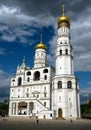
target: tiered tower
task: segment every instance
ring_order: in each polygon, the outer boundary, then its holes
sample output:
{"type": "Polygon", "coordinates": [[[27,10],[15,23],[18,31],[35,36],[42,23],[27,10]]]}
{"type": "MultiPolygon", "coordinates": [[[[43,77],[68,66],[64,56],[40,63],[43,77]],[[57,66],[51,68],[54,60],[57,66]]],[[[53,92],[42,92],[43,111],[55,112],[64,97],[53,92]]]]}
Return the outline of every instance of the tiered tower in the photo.
{"type": "Polygon", "coordinates": [[[69,74],[68,75],[74,74],[73,65],[73,54],[72,47],[70,43],[70,20],[66,15],[65,17],[64,10],[64,6],[63,4],[62,15],[63,16],[59,17],[58,22],[58,36],[57,43],[56,58],[56,75],[65,74],[63,75],[67,74],[65,75],[69,74]]]}
{"type": "Polygon", "coordinates": [[[56,73],[53,79],[53,83],[52,81],[53,87],[52,100],[54,113],[54,117],[62,118],[75,118],[80,117],[80,110],[79,105],[80,107],[79,94],[79,89],[78,82],[76,76],[74,76],[73,63],[73,52],[72,47],[70,43],[70,19],[65,15],[64,10],[64,4],[62,7],[62,16],[58,18],[58,35],[56,49],[56,59],[55,63],[56,73]]]}
{"type": "Polygon", "coordinates": [[[47,67],[48,65],[47,60],[46,49],[47,49],[46,45],[43,44],[42,39],[42,33],[40,36],[40,43],[36,45],[35,54],[34,67],[35,68],[47,67]]]}

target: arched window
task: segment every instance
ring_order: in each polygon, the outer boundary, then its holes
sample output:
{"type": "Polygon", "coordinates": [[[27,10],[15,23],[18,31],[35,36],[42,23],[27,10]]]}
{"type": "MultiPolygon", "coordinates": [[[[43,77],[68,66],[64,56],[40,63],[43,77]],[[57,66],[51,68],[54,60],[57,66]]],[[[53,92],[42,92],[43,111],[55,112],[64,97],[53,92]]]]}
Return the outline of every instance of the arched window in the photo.
{"type": "Polygon", "coordinates": [[[72,88],[72,83],[73,82],[69,81],[67,83],[67,88],[70,88],[68,89],[72,88]]]}
{"type": "Polygon", "coordinates": [[[32,74],[31,73],[29,70],[27,73],[28,76],[32,74]]]}
{"type": "Polygon", "coordinates": [[[18,79],[18,86],[21,86],[22,82],[22,78],[20,76],[18,79]]]}
{"type": "Polygon", "coordinates": [[[40,80],[40,72],[38,71],[37,70],[34,74],[34,81],[39,80],[40,80]]]}
{"type": "Polygon", "coordinates": [[[48,69],[44,69],[43,72],[44,73],[48,73],[48,69]]]}
{"type": "Polygon", "coordinates": [[[66,49],[65,52],[66,55],[68,55],[68,49],[66,49]]]}
{"type": "Polygon", "coordinates": [[[58,81],[57,85],[58,83],[58,89],[62,88],[62,81],[58,81]]]}
{"type": "Polygon", "coordinates": [[[60,55],[62,55],[62,50],[60,50],[60,55]]]}
{"type": "Polygon", "coordinates": [[[11,80],[14,82],[15,82],[15,79],[11,80]]]}

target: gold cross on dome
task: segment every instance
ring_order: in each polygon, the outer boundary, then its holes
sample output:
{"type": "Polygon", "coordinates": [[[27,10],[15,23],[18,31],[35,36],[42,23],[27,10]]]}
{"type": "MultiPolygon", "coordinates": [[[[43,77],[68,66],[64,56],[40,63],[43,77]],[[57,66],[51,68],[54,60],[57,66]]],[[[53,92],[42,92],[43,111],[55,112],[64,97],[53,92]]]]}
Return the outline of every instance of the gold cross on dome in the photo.
{"type": "Polygon", "coordinates": [[[40,41],[42,44],[42,34],[40,34],[40,41]]]}
{"type": "Polygon", "coordinates": [[[62,6],[62,14],[63,16],[65,11],[64,8],[64,3],[62,6]]]}

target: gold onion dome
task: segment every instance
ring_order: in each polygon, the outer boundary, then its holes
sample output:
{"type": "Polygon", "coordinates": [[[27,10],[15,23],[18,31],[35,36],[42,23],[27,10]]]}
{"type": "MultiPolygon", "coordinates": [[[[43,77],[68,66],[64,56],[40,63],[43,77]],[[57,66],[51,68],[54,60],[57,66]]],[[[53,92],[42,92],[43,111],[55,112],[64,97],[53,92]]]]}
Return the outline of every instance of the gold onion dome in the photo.
{"type": "Polygon", "coordinates": [[[39,36],[41,36],[40,43],[36,45],[36,49],[47,49],[46,44],[45,46],[42,42],[42,35],[39,36]]]}
{"type": "Polygon", "coordinates": [[[58,19],[58,24],[59,24],[63,22],[68,22],[66,23],[70,24],[70,19],[65,15],[64,14],[64,5],[62,5],[62,17],[61,15],[58,19]]]}

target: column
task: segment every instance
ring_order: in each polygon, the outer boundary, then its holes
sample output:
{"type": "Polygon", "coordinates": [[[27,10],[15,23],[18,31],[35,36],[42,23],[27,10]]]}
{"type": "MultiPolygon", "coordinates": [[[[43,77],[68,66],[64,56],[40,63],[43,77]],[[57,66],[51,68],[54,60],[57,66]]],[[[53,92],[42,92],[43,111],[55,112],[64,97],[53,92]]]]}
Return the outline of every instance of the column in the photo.
{"type": "Polygon", "coordinates": [[[80,119],[81,117],[80,106],[80,102],[79,91],[77,92],[78,104],[78,115],[80,119]]]}
{"type": "Polygon", "coordinates": [[[18,101],[16,104],[16,115],[18,115],[18,101]]]}
{"type": "Polygon", "coordinates": [[[27,114],[29,117],[29,103],[27,103],[27,114]]]}
{"type": "Polygon", "coordinates": [[[9,106],[9,116],[13,115],[12,114],[12,103],[10,101],[9,106]]]}

